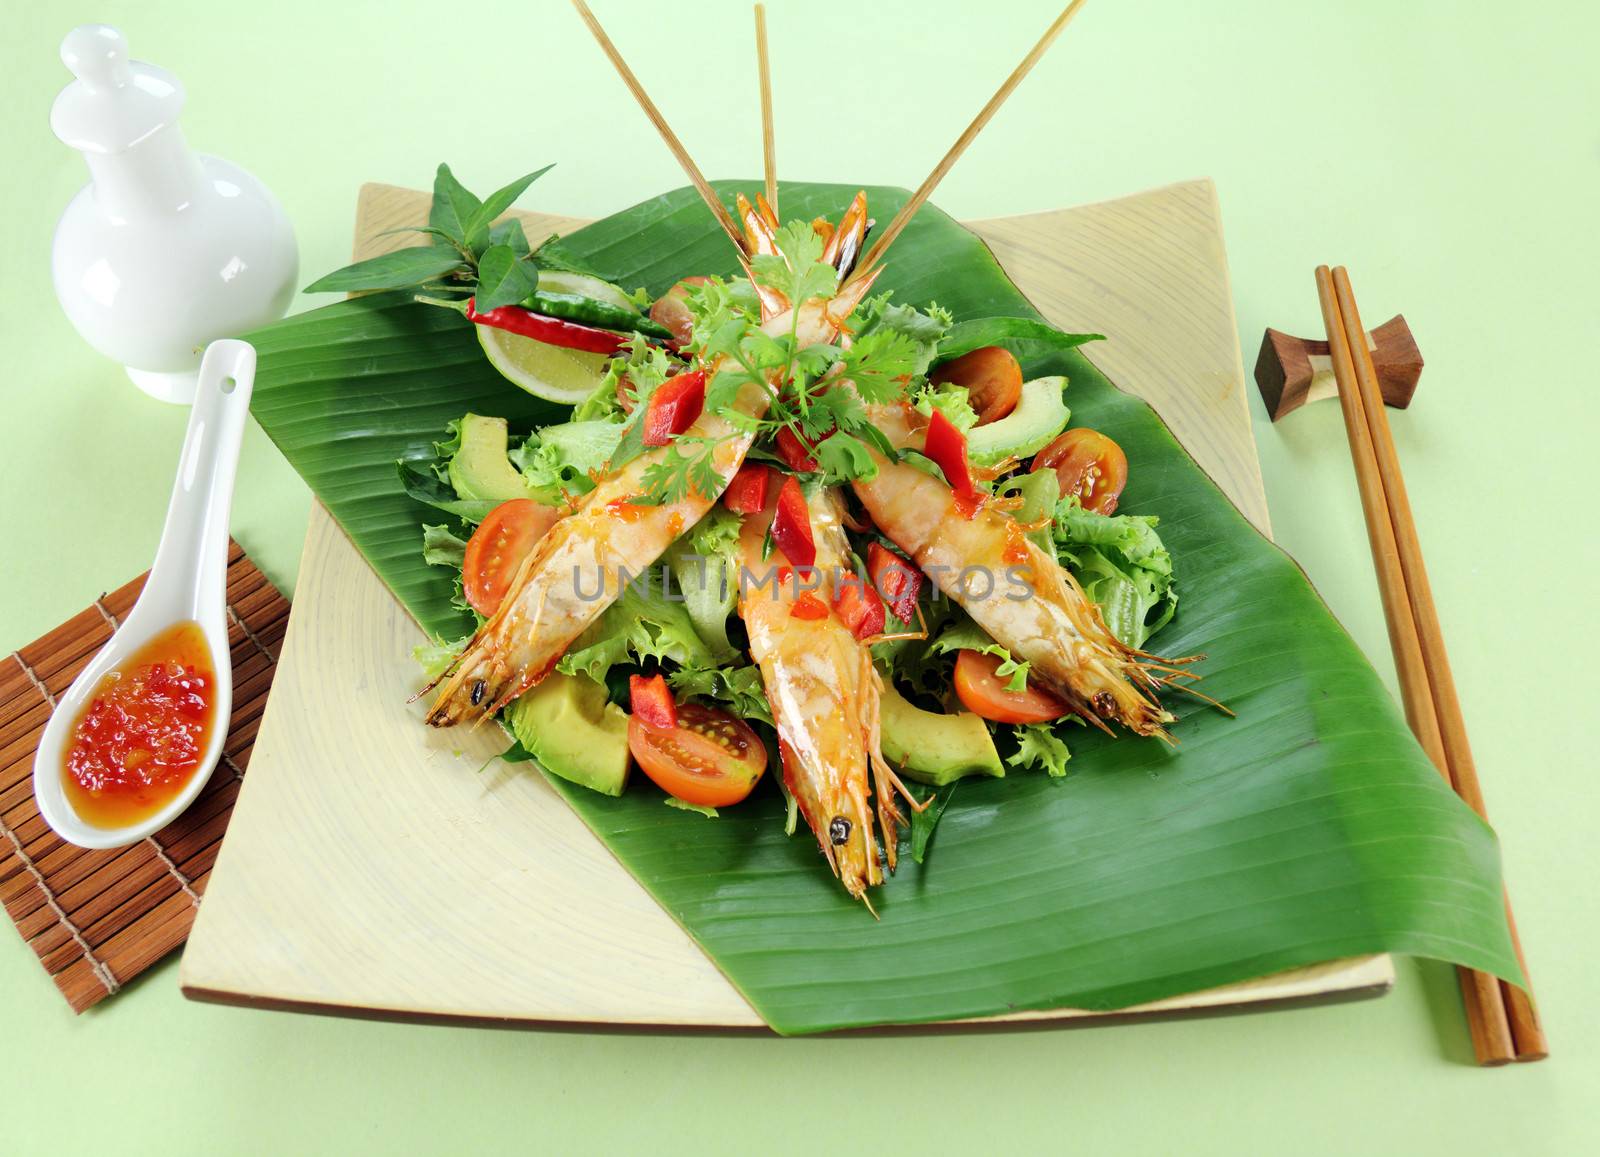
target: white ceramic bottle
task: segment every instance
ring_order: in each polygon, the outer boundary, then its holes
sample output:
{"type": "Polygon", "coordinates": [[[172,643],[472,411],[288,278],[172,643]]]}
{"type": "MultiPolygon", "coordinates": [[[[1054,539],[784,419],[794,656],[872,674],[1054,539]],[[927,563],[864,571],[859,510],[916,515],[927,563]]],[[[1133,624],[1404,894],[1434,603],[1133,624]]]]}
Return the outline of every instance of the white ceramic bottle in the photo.
{"type": "Polygon", "coordinates": [[[55,291],[70,320],[91,347],[124,364],[131,379],[154,398],[183,403],[193,400],[202,349],[214,339],[236,336],[284,315],[295,290],[299,262],[292,227],[274,196],[250,174],[224,160],[191,152],[176,121],[185,99],[182,85],[166,70],[128,59],[124,37],[108,25],[85,25],[72,30],[62,42],[61,58],[77,79],[63,90],[52,107],[51,128],[62,141],[84,153],[92,180],[66,208],[55,233],[52,262],[55,291]]]}

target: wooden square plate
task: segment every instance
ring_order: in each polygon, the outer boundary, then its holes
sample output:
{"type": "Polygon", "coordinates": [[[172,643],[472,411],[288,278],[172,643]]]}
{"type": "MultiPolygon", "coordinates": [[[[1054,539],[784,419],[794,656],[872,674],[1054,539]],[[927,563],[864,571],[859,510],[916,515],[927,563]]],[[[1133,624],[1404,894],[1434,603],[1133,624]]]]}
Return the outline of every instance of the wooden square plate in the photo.
{"type": "MultiPolygon", "coordinates": [[[[583,1027],[763,1028],[761,1019],[673,919],[652,900],[539,775],[492,760],[506,742],[497,730],[439,733],[422,726],[411,650],[424,636],[319,504],[313,511],[280,665],[242,794],[182,963],[180,984],[191,999],[393,1018],[583,1027]]],[[[1105,333],[1090,356],[1112,380],[1148,401],[1239,508],[1265,532],[1268,516],[1250,425],[1215,189],[1198,180],[1096,205],[972,224],[1022,291],[1049,320],[1065,329],[1105,333]]],[[[1393,984],[1388,956],[1334,962],[1160,1002],[1113,1015],[1146,1015],[1377,994],[1393,984]]],[[[423,221],[429,198],[418,192],[369,184],[359,202],[356,257],[368,257],[405,241],[384,231],[423,221]]],[[[991,1023],[1084,1020],[1101,1015],[1059,1008],[996,1018],[991,1023]]],[[[529,237],[571,231],[580,221],[525,214],[529,237]]]]}

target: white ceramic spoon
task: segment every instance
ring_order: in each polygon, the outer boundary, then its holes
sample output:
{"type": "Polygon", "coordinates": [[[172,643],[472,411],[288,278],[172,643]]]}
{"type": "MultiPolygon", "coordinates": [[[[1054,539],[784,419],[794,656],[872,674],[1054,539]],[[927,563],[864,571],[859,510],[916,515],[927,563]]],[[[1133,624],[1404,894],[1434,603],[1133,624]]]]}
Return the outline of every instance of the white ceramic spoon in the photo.
{"type": "Polygon", "coordinates": [[[194,801],[221,757],[231,712],[231,663],[225,605],[229,510],[256,365],[255,348],[239,340],[219,340],[207,346],[200,369],[198,388],[155,561],[138,601],[114,635],[60,698],[40,741],[34,762],[33,787],[40,814],[60,837],[85,849],[129,846],[166,826],[194,801]],[[178,795],[156,813],[126,827],[108,828],[88,824],[77,813],[63,789],[63,760],[75,723],[102,676],[126,660],[155,635],[184,620],[198,623],[207,641],[215,678],[213,723],[200,765],[178,795]]]}

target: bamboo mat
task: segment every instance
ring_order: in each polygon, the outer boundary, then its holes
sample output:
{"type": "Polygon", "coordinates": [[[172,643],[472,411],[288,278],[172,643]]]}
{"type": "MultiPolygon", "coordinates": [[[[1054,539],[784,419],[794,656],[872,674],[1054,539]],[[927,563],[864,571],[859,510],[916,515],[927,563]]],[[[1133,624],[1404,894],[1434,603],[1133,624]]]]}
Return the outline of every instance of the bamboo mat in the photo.
{"type": "Polygon", "coordinates": [[[105,999],[184,942],[189,933],[245,772],[275,670],[279,646],[287,624],[289,603],[252,564],[237,543],[230,543],[226,596],[235,694],[223,759],[199,798],[181,817],[155,835],[127,848],[91,851],[63,842],[47,827],[37,811],[31,781],[34,752],[55,701],[110,637],[117,623],[132,608],[148,574],[138,577],[23,649],[0,660],[0,902],[76,1013],[105,999]]]}

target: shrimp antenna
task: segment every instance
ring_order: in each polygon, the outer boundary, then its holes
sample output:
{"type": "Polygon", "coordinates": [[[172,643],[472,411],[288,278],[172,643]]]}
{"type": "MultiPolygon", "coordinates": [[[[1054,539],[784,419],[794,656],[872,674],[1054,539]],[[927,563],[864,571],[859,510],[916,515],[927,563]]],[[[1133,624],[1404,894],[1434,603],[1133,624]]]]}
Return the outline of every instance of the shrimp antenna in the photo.
{"type": "Polygon", "coordinates": [[[770,66],[767,35],[765,5],[757,2],[754,7],[762,123],[763,155],[766,202],[775,217],[778,205],[770,66]]]}
{"type": "Polygon", "coordinates": [[[888,247],[905,227],[960,157],[1047,50],[1086,0],[1072,0],[990,99],[934,169],[900,210],[845,283],[847,285],[871,272],[888,247]]]}
{"type": "Polygon", "coordinates": [[[742,264],[747,262],[745,247],[733,219],[615,46],[584,0],[571,0],[574,6],[625,84],[688,176],[692,184],[734,245],[742,264]]]}

